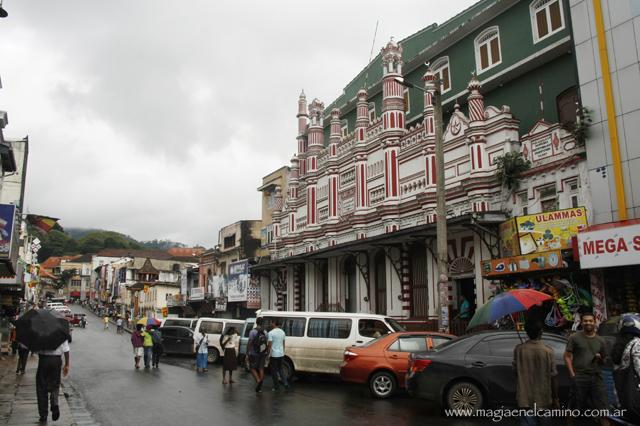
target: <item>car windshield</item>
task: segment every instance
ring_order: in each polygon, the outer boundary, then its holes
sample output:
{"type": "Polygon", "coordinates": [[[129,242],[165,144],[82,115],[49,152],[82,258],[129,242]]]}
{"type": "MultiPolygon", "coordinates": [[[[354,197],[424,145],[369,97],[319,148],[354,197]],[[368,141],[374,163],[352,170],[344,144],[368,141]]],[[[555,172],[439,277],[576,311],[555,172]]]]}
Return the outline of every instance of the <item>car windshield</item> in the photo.
{"type": "Polygon", "coordinates": [[[395,320],[387,317],[385,320],[392,328],[394,331],[395,332],[403,332],[407,330],[395,320]]]}

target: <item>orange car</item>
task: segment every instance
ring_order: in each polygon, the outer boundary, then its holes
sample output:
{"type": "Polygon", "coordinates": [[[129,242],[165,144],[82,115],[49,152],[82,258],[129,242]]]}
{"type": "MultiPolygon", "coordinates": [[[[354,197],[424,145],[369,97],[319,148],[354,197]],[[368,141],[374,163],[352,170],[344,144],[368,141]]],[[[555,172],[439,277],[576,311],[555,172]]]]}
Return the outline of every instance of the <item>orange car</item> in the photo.
{"type": "Polygon", "coordinates": [[[435,332],[397,332],[391,333],[371,341],[362,346],[354,346],[346,348],[344,354],[344,360],[340,370],[342,380],[355,383],[368,384],[372,395],[377,398],[387,398],[394,394],[398,388],[405,388],[405,376],[407,372],[409,354],[415,352],[423,352],[454,338],[456,336],[435,332]]]}

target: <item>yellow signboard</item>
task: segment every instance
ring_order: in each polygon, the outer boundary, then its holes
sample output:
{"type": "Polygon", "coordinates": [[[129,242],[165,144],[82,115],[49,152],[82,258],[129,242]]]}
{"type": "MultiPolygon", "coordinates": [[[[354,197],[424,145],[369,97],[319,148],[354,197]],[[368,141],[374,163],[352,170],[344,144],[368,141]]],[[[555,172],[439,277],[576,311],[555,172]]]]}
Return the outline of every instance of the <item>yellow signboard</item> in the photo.
{"type": "Polygon", "coordinates": [[[587,225],[586,211],[584,207],[568,209],[516,217],[504,223],[500,227],[501,234],[502,256],[508,256],[523,255],[551,250],[572,248],[572,237],[576,236],[579,230],[585,229],[587,225]],[[514,228],[516,237],[514,239],[514,228]]]}

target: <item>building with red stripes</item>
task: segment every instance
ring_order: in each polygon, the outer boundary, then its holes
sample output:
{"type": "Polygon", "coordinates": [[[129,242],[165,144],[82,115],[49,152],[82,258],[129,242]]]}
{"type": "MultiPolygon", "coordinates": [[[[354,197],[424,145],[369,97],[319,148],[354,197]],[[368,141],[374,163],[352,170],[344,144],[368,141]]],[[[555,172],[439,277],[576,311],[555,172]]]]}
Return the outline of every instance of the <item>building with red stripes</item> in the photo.
{"type": "MultiPolygon", "coordinates": [[[[443,100],[445,167],[449,254],[450,302],[455,307],[460,294],[480,305],[492,295],[492,284],[481,277],[480,260],[499,257],[498,225],[510,216],[588,204],[584,172],[584,150],[558,122],[575,120],[577,98],[575,60],[569,50],[571,42],[567,13],[562,14],[562,26],[549,38],[528,44],[508,37],[511,32],[520,34],[525,23],[537,34],[540,30],[533,18],[539,10],[527,4],[482,1],[441,26],[431,26],[398,43],[391,40],[380,53],[345,89],[345,94],[326,109],[317,98],[309,102],[303,91],[298,100],[298,151],[292,158],[286,186],[276,188],[276,210],[271,214],[273,238],[268,245],[270,256],[251,270],[261,276],[263,309],[364,312],[389,315],[399,318],[435,318],[437,306],[436,229],[436,199],[434,93],[439,82],[443,100]],[[517,190],[506,188],[496,177],[496,159],[510,152],[518,152],[533,165],[521,178],[517,190]],[[456,68],[457,63],[465,64],[476,55],[474,74],[456,68]],[[488,106],[488,100],[510,101],[510,105],[488,106]],[[407,90],[399,79],[414,83],[419,89],[407,90]],[[564,101],[568,95],[574,103],[569,108],[564,101]],[[548,78],[547,93],[540,89],[548,78]]],[[[557,0],[551,2],[564,11],[564,2],[557,0]]]]}

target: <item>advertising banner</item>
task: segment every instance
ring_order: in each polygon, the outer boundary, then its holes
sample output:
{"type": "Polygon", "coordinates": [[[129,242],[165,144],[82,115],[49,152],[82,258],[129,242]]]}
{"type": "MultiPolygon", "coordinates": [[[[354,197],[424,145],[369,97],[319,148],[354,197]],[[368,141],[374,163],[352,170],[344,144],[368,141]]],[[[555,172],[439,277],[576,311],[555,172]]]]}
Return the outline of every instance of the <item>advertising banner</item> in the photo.
{"type": "Polygon", "coordinates": [[[568,209],[516,217],[500,225],[502,254],[507,256],[524,255],[532,253],[554,250],[570,249],[572,245],[572,237],[576,236],[579,231],[586,229],[587,225],[586,211],[584,207],[568,209]]]}
{"type": "Polygon", "coordinates": [[[15,215],[16,208],[14,205],[0,204],[0,259],[11,259],[11,254],[15,215]]]}
{"type": "Polygon", "coordinates": [[[568,267],[562,259],[562,254],[559,249],[550,251],[519,256],[515,256],[503,258],[482,261],[482,277],[489,278],[517,273],[529,272],[546,270],[559,269],[568,267]]]}
{"type": "Polygon", "coordinates": [[[227,297],[228,290],[227,286],[227,282],[225,280],[223,276],[216,276],[218,275],[210,277],[210,291],[215,298],[223,298],[227,297]]]}
{"type": "Polygon", "coordinates": [[[228,302],[242,302],[247,301],[249,282],[249,267],[248,260],[242,260],[230,264],[227,283],[228,298],[228,302]]]}
{"type": "Polygon", "coordinates": [[[583,232],[579,233],[577,237],[580,265],[582,269],[598,268],[628,265],[640,264],[640,224],[635,224],[631,225],[615,227],[599,230],[583,232]]]}

